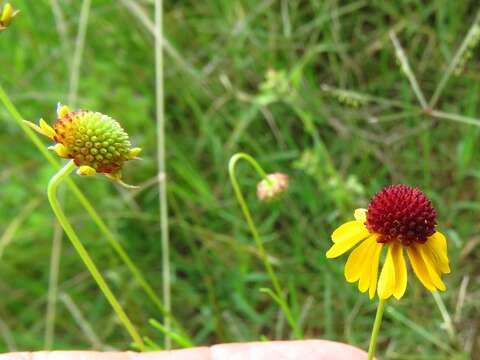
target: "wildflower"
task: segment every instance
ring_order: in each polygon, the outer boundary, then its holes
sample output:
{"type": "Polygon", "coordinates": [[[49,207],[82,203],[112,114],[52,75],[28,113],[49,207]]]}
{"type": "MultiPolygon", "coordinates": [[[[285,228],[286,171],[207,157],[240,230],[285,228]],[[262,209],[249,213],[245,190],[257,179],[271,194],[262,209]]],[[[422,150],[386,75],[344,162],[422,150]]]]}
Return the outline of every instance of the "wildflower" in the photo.
{"type": "Polygon", "coordinates": [[[262,201],[268,202],[276,199],[284,193],[288,187],[288,175],[281,173],[273,173],[267,175],[267,179],[263,179],[258,183],[257,188],[257,197],[262,201]]]}
{"type": "Polygon", "coordinates": [[[127,134],[117,121],[102,113],[82,110],[78,111],[72,111],[66,106],[58,104],[57,109],[58,120],[52,128],[41,118],[38,125],[25,121],[26,124],[41,134],[56,142],[50,149],[63,158],[73,159],[74,163],[78,166],[77,174],[83,176],[92,176],[97,173],[101,173],[113,180],[125,185],[121,180],[121,169],[125,161],[138,158],[141,148],[132,148],[127,134]]]}
{"type": "Polygon", "coordinates": [[[354,214],[355,220],[347,222],[336,229],[332,234],[333,246],[327,251],[326,258],[336,258],[359,244],[350,254],[346,263],[344,272],[347,282],[358,282],[358,287],[361,292],[369,291],[369,297],[373,298],[377,289],[379,298],[386,299],[392,296],[399,299],[405,294],[407,283],[407,267],[403,252],[405,248],[414,272],[422,284],[430,291],[447,290],[441,279],[441,274],[450,272],[449,262],[447,254],[447,243],[444,235],[436,230],[436,212],[430,201],[421,190],[404,185],[393,185],[382,190],[373,197],[367,209],[357,209],[354,214]],[[383,247],[387,248],[386,258],[377,283],[379,262],[383,247]]]}
{"type": "Polygon", "coordinates": [[[0,31],[5,30],[10,24],[13,18],[19,14],[21,12],[18,10],[14,10],[14,9],[10,3],[6,3],[0,16],[0,31]]]}

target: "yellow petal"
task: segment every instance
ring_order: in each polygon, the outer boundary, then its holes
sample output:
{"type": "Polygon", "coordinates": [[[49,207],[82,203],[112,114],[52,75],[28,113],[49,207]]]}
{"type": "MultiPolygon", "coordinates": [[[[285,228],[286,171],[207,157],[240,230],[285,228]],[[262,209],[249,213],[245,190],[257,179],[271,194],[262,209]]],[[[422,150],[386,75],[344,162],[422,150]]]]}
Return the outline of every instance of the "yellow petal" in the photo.
{"type": "Polygon", "coordinates": [[[368,253],[369,246],[376,241],[376,236],[371,236],[364,241],[355,249],[352,252],[349,256],[346,263],[344,272],[346,280],[349,282],[355,282],[359,280],[361,274],[365,264],[365,260],[368,253]]]}
{"type": "Polygon", "coordinates": [[[53,151],[58,155],[63,158],[70,158],[70,155],[66,147],[62,144],[58,143],[58,144],[49,147],[48,149],[53,151]]]}
{"type": "Polygon", "coordinates": [[[23,123],[27,126],[39,133],[50,138],[51,139],[53,139],[50,132],[46,132],[44,129],[37,125],[29,121],[25,120],[23,120],[23,123]]]}
{"type": "Polygon", "coordinates": [[[371,281],[373,262],[375,260],[376,246],[376,236],[375,238],[375,242],[372,242],[368,247],[366,256],[363,262],[362,270],[359,279],[358,288],[361,293],[366,292],[369,288],[371,281]]]}
{"type": "Polygon", "coordinates": [[[46,123],[44,119],[40,119],[39,123],[40,127],[42,130],[44,135],[45,135],[53,140],[56,134],[55,130],[49,125],[46,123]]]}
{"type": "Polygon", "coordinates": [[[354,213],[354,218],[358,221],[360,221],[364,223],[366,221],[366,217],[367,209],[361,208],[357,209],[356,209],[354,213]]]}
{"type": "Polygon", "coordinates": [[[396,285],[396,281],[395,266],[393,260],[392,253],[392,249],[393,245],[388,246],[388,250],[385,263],[382,269],[378,283],[378,294],[380,299],[386,299],[390,297],[394,293],[396,285]]]}
{"type": "Polygon", "coordinates": [[[340,242],[353,236],[361,236],[361,238],[366,238],[369,234],[369,233],[364,224],[360,221],[350,221],[343,224],[335,230],[332,234],[331,238],[334,243],[340,242]]]}
{"type": "Polygon", "coordinates": [[[69,107],[60,103],[58,103],[57,106],[57,114],[59,118],[63,118],[66,114],[70,113],[71,111],[69,107]]]}
{"type": "Polygon", "coordinates": [[[375,248],[375,252],[373,257],[372,264],[370,279],[369,296],[370,300],[371,298],[372,300],[375,295],[376,289],[377,287],[378,271],[380,256],[383,245],[382,243],[376,243],[375,248]]]}
{"type": "Polygon", "coordinates": [[[392,246],[392,257],[395,268],[395,273],[396,281],[395,288],[393,294],[396,299],[400,299],[404,294],[406,290],[407,284],[407,269],[406,264],[403,253],[403,246],[399,243],[395,242],[392,246]]]}
{"type": "Polygon", "coordinates": [[[424,244],[413,245],[418,249],[425,264],[431,280],[437,289],[444,291],[446,290],[446,287],[439,275],[435,266],[432,252],[431,252],[429,247],[424,244]]]}
{"type": "Polygon", "coordinates": [[[77,171],[77,174],[81,176],[92,176],[96,174],[96,170],[92,167],[85,165],[84,166],[80,166],[77,171]]]}
{"type": "Polygon", "coordinates": [[[420,281],[428,290],[432,291],[436,291],[436,289],[430,278],[430,276],[425,264],[415,245],[407,246],[407,251],[410,262],[415,273],[417,277],[420,281]]]}
{"type": "Polygon", "coordinates": [[[444,235],[440,232],[436,232],[428,238],[426,244],[430,249],[433,253],[436,267],[443,273],[450,273],[449,261],[448,257],[447,248],[447,242],[444,235]]]}
{"type": "Polygon", "coordinates": [[[341,236],[339,241],[336,241],[333,245],[327,252],[327,258],[334,258],[339,256],[345,253],[361,241],[366,238],[369,234],[368,230],[359,222],[353,226],[349,227],[349,229],[344,231],[341,236]]]}
{"type": "Polygon", "coordinates": [[[137,158],[138,155],[142,152],[142,148],[138,147],[137,147],[129,150],[128,157],[129,159],[133,159],[137,158]]]}

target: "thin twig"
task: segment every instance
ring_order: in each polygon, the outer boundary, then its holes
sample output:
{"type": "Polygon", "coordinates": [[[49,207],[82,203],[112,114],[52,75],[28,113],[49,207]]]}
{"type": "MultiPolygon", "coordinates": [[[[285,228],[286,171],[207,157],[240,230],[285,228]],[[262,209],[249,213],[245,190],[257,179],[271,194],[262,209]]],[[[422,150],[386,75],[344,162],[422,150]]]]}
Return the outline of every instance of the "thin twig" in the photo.
{"type": "Polygon", "coordinates": [[[391,40],[395,48],[395,52],[398,60],[399,60],[401,68],[404,73],[407,77],[414,92],[420,104],[423,109],[427,109],[428,105],[424,95],[409,64],[408,60],[402,47],[394,31],[390,31],[389,34],[391,40]]]}
{"type": "MultiPolygon", "coordinates": [[[[155,76],[156,98],[157,144],[158,150],[157,154],[159,181],[158,179],[160,212],[160,221],[162,249],[163,298],[163,303],[167,312],[171,314],[171,282],[170,251],[168,222],[168,212],[166,178],[161,175],[166,174],[165,157],[165,128],[163,66],[163,52],[161,39],[163,39],[163,0],[155,0],[155,22],[156,26],[155,47],[155,65],[156,77],[155,76]]],[[[169,317],[164,317],[166,331],[171,331],[171,322],[169,317]]],[[[165,336],[165,347],[167,350],[171,348],[171,337],[165,336]]]]}

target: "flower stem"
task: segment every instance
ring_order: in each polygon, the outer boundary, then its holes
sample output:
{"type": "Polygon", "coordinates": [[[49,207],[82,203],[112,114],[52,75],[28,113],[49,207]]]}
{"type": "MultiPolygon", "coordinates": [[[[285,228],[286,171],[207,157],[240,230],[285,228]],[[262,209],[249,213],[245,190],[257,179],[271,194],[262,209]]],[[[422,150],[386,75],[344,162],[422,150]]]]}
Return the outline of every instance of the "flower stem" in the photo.
{"type": "Polygon", "coordinates": [[[241,208],[249,228],[256,243],[259,253],[272,283],[276,295],[276,299],[280,301],[281,308],[294,333],[296,338],[303,338],[303,333],[294,319],[290,308],[284,298],[283,292],[277,277],[268,258],[266,251],[257,229],[246,201],[242,193],[237,179],[235,170],[237,162],[240,160],[245,160],[256,170],[259,175],[269,183],[272,183],[265,172],[255,159],[246,153],[237,153],[230,158],[228,168],[230,179],[232,185],[238,202],[241,208]]]}
{"type": "Polygon", "coordinates": [[[144,347],[143,340],[135,327],[128,317],[120,304],[110,289],[85,248],[80,241],[66,217],[59,204],[57,196],[57,188],[60,182],[66,178],[72,171],[75,167],[74,161],[70,160],[67,164],[54,175],[51,179],[48,186],[48,198],[51,206],[59,222],[62,226],[65,232],[71,241],[74,247],[104,295],[114,310],[120,320],[133,339],[139,349],[143,351],[144,347]]]}
{"type": "MultiPolygon", "coordinates": [[[[72,180],[68,178],[66,180],[67,185],[74,195],[85,209],[91,218],[96,224],[105,237],[107,241],[124,263],[147,295],[163,315],[171,319],[172,323],[177,329],[179,333],[183,334],[185,338],[189,338],[186,332],[172,314],[167,310],[158,296],[148,282],[141,271],[134,263],[120,243],[107,226],[93,206],[82,192],[72,180]]],[[[23,123],[23,118],[0,84],[0,101],[18,125],[25,133],[30,140],[54,168],[57,169],[61,166],[58,161],[46,147],[33,130],[32,130],[23,123]]]]}
{"type": "Polygon", "coordinates": [[[380,299],[378,305],[375,319],[374,324],[371,335],[369,348],[368,353],[368,360],[372,360],[374,357],[376,349],[377,344],[377,340],[380,328],[382,321],[384,310],[385,301],[384,299],[380,299]]]}

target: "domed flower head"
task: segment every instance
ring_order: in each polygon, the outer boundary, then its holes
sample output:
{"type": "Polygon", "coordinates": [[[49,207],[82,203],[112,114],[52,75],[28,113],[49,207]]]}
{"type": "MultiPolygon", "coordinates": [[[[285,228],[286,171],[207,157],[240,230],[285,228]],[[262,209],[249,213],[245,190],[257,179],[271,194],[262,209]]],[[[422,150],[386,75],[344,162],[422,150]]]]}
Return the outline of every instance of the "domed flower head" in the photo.
{"type": "Polygon", "coordinates": [[[444,235],[436,230],[436,212],[430,201],[421,190],[404,185],[394,185],[385,188],[376,194],[372,199],[367,209],[357,209],[354,214],[355,220],[347,222],[336,229],[332,234],[333,246],[327,251],[326,258],[335,258],[356,247],[350,254],[345,265],[344,274],[348,282],[358,282],[358,287],[361,292],[369,291],[369,297],[373,298],[377,290],[380,299],[386,299],[392,296],[399,299],[404,295],[407,285],[407,267],[404,255],[405,249],[414,272],[422,284],[430,291],[447,290],[441,279],[441,274],[450,272],[449,261],[447,253],[447,243],[444,235]],[[379,277],[378,272],[381,254],[383,247],[386,247],[386,258],[379,277]]]}
{"type": "Polygon", "coordinates": [[[27,121],[25,123],[38,132],[57,143],[49,148],[63,158],[72,159],[78,167],[77,174],[84,176],[90,176],[101,173],[113,180],[125,185],[121,180],[121,168],[126,161],[138,158],[141,148],[132,148],[128,135],[117,121],[102,113],[82,110],[78,111],[72,111],[66,106],[59,104],[57,108],[58,119],[52,128],[42,118],[39,122],[39,126],[27,121]]]}
{"type": "Polygon", "coordinates": [[[6,3],[3,9],[0,13],[0,31],[5,30],[10,24],[13,18],[19,14],[21,12],[18,10],[14,10],[14,9],[10,3],[6,3]]]}
{"type": "Polygon", "coordinates": [[[262,179],[257,185],[257,197],[262,201],[266,202],[270,202],[275,200],[279,198],[288,188],[289,179],[288,175],[281,173],[277,172],[277,173],[268,174],[266,179],[262,179]]]}

